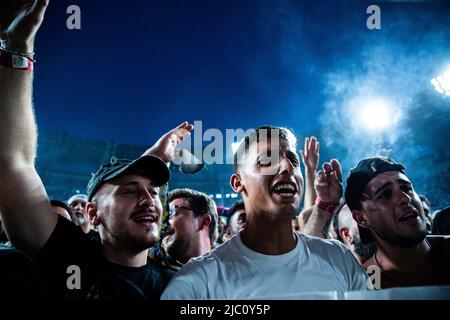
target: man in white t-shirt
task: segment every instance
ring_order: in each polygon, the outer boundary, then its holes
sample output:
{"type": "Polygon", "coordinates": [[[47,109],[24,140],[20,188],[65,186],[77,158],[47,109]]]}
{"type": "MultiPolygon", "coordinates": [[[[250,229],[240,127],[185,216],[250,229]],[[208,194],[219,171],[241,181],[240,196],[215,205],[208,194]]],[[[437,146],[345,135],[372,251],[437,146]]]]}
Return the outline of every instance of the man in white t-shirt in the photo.
{"type": "MultiPolygon", "coordinates": [[[[234,157],[235,171],[231,178],[230,183],[234,191],[241,194],[246,208],[246,226],[243,230],[221,246],[202,257],[192,259],[174,277],[162,295],[162,299],[256,299],[341,298],[344,291],[366,290],[366,275],[349,250],[336,240],[324,240],[294,232],[291,225],[292,218],[299,209],[303,193],[304,183],[300,168],[300,162],[296,149],[296,138],[289,129],[278,127],[264,126],[256,129],[242,141],[234,157]]],[[[340,164],[335,160],[323,165],[323,170],[318,172],[316,186],[318,197],[315,210],[332,212],[342,192],[341,173],[340,164]]]]}

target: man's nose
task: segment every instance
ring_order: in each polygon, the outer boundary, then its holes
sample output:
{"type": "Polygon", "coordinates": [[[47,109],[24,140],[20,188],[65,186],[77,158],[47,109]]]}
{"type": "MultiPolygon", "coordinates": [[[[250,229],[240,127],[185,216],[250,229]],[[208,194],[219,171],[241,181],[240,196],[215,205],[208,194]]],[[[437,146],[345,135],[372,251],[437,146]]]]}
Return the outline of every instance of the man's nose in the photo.
{"type": "Polygon", "coordinates": [[[288,158],[284,157],[282,158],[280,158],[280,167],[279,171],[281,175],[282,174],[292,175],[294,171],[294,167],[292,163],[288,158]]]}
{"type": "Polygon", "coordinates": [[[146,191],[142,192],[141,198],[139,202],[140,205],[147,205],[151,207],[153,207],[155,203],[155,201],[153,197],[149,191],[148,190],[144,190],[146,191]]]}
{"type": "Polygon", "coordinates": [[[398,200],[400,204],[407,204],[411,203],[412,197],[410,195],[399,188],[398,188],[396,192],[397,194],[398,200]]]}

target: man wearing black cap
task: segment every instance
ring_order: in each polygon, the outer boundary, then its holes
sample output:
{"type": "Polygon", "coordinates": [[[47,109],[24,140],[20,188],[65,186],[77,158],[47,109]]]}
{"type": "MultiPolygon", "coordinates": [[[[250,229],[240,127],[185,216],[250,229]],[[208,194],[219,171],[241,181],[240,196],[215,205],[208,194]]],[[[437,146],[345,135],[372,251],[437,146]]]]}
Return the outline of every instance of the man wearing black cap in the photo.
{"type": "Polygon", "coordinates": [[[426,220],[422,204],[410,181],[405,174],[405,167],[392,159],[384,157],[375,157],[360,161],[356,167],[352,169],[348,178],[345,193],[346,202],[359,226],[361,239],[365,244],[373,240],[378,248],[374,255],[363,265],[367,268],[373,264],[381,270],[381,288],[408,286],[437,285],[450,284],[450,237],[427,236],[426,220]]]}
{"type": "Polygon", "coordinates": [[[94,224],[98,228],[101,240],[98,242],[88,236],[72,223],[54,214],[42,182],[35,168],[37,130],[32,105],[33,52],[35,35],[41,24],[49,0],[3,1],[0,5],[0,32],[2,40],[0,51],[0,202],[1,217],[8,235],[14,246],[26,252],[34,258],[40,270],[48,295],[53,298],[131,299],[138,298],[158,299],[172,274],[147,260],[148,248],[157,242],[159,231],[159,220],[162,210],[158,189],[169,180],[170,172],[164,161],[169,162],[174,148],[193,127],[185,122],[166,134],[140,158],[133,161],[115,158],[102,166],[89,182],[87,210],[94,224]]]}

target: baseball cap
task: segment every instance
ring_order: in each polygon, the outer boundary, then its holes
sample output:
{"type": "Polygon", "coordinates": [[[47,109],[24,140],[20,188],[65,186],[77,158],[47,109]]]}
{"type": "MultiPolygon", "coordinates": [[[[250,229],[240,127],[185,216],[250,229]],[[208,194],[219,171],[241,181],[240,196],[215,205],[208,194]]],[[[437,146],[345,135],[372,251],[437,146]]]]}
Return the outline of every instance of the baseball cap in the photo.
{"type": "Polygon", "coordinates": [[[69,204],[70,205],[73,201],[78,200],[82,200],[87,202],[88,200],[88,199],[87,195],[83,194],[76,194],[72,196],[67,200],[68,205],[69,204]]]}
{"type": "Polygon", "coordinates": [[[94,195],[103,183],[125,175],[135,174],[151,178],[154,183],[159,186],[163,185],[169,181],[170,177],[170,171],[164,162],[159,157],[149,155],[143,156],[134,160],[126,159],[120,159],[116,157],[111,158],[110,162],[102,164],[97,172],[92,177],[88,183],[87,188],[88,201],[91,201],[94,195]]]}
{"type": "MultiPolygon", "coordinates": [[[[347,178],[345,193],[345,200],[350,210],[360,209],[360,201],[363,193],[368,183],[379,174],[390,171],[397,171],[404,174],[405,167],[391,158],[378,156],[376,157],[364,159],[359,162],[355,168],[351,169],[349,176],[347,178]]],[[[358,225],[361,241],[366,244],[374,241],[368,229],[358,225]]]]}

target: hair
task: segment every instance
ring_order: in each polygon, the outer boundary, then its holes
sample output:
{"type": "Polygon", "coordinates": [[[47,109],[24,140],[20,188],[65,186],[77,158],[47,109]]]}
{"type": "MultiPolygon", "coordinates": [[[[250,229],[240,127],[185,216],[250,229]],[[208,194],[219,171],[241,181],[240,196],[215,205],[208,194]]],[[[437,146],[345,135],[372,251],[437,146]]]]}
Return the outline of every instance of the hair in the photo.
{"type": "Polygon", "coordinates": [[[218,237],[218,217],[217,208],[216,204],[213,199],[204,193],[192,189],[184,188],[182,189],[174,189],[168,193],[168,198],[167,205],[174,200],[182,198],[188,199],[190,207],[193,209],[194,217],[197,217],[202,215],[207,214],[211,217],[211,221],[209,225],[209,236],[212,245],[218,237]]]}
{"type": "Polygon", "coordinates": [[[9,240],[3,227],[1,217],[0,219],[0,244],[8,242],[9,240]]]}
{"type": "Polygon", "coordinates": [[[240,143],[234,155],[233,163],[234,167],[234,172],[237,173],[239,168],[239,161],[248,151],[252,142],[259,142],[261,138],[268,139],[272,137],[272,131],[276,130],[278,134],[279,139],[283,139],[296,146],[297,140],[292,130],[288,129],[290,128],[275,126],[268,125],[264,125],[256,128],[256,129],[245,136],[240,143]],[[261,131],[262,136],[259,135],[261,131]]]}
{"type": "Polygon", "coordinates": [[[227,225],[229,225],[232,217],[236,211],[245,209],[244,203],[241,199],[240,201],[236,201],[228,211],[227,215],[228,217],[227,225]]]}
{"type": "Polygon", "coordinates": [[[336,209],[332,219],[332,225],[337,237],[337,241],[338,240],[343,243],[344,243],[344,241],[340,234],[340,228],[341,226],[339,224],[339,215],[341,211],[347,203],[346,203],[345,199],[341,198],[337,209],[336,209]]]}
{"type": "Polygon", "coordinates": [[[450,233],[450,207],[447,207],[443,209],[438,211],[437,211],[433,214],[432,229],[431,235],[449,235],[450,233]]]}

